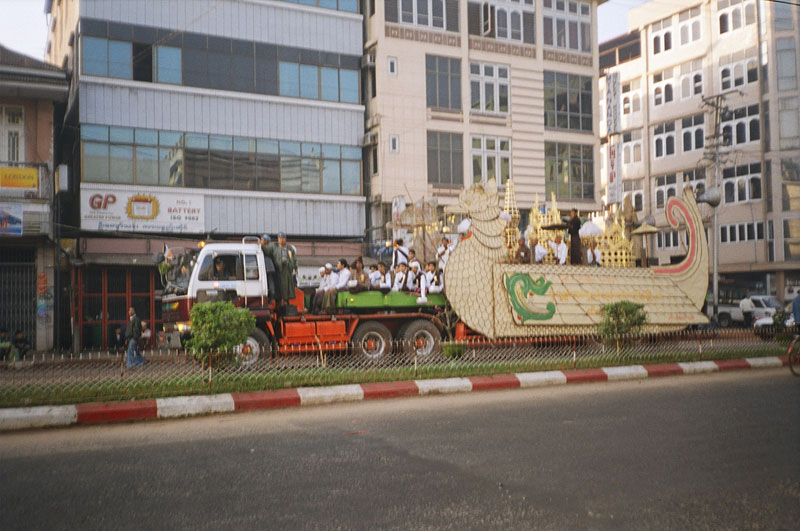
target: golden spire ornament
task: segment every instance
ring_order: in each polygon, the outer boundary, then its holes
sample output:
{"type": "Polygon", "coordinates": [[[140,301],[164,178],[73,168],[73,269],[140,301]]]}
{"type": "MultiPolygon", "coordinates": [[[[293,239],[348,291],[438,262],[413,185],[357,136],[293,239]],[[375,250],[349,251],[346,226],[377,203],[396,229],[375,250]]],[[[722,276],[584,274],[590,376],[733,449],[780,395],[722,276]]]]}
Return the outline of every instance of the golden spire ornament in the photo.
{"type": "Polygon", "coordinates": [[[504,207],[504,211],[510,216],[510,220],[504,232],[505,239],[505,243],[508,253],[509,261],[514,261],[519,246],[518,242],[520,233],[519,230],[520,213],[516,202],[513,179],[509,178],[505,184],[504,207]]]}

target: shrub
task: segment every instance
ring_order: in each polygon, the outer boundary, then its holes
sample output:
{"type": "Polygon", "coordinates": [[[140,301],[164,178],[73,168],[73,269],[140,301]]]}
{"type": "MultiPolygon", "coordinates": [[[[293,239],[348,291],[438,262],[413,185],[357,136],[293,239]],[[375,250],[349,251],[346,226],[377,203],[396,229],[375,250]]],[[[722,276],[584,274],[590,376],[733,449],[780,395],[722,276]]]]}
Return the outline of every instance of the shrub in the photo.
{"type": "Polygon", "coordinates": [[[198,359],[204,361],[208,359],[210,353],[217,353],[221,355],[223,360],[229,361],[234,358],[236,348],[245,342],[249,335],[255,328],[255,317],[245,308],[235,308],[231,302],[207,302],[193,305],[191,309],[190,316],[192,327],[192,336],[186,343],[187,349],[198,359]]]}
{"type": "Polygon", "coordinates": [[[603,318],[598,327],[598,332],[607,342],[612,340],[616,343],[617,353],[619,353],[621,340],[626,336],[634,336],[640,332],[642,327],[647,321],[647,315],[644,309],[644,305],[635,303],[630,301],[619,301],[601,306],[601,311],[603,318]]]}

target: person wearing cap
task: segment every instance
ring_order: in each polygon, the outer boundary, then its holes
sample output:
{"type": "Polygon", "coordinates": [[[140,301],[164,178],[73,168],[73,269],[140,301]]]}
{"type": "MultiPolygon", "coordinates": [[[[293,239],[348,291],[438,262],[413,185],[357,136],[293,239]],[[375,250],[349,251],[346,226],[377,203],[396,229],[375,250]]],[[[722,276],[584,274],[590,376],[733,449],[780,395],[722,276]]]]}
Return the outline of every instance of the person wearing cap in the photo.
{"type": "Polygon", "coordinates": [[[276,270],[269,247],[271,240],[270,236],[266,234],[262,234],[259,239],[259,241],[264,258],[265,266],[265,271],[267,275],[268,291],[268,300],[275,300],[279,299],[279,288],[276,270]]]}
{"type": "Polygon", "coordinates": [[[411,248],[408,253],[408,266],[412,271],[415,263],[417,268],[417,273],[422,270],[421,262],[417,259],[415,249],[411,248]]]}
{"type": "Polygon", "coordinates": [[[406,280],[406,291],[412,292],[419,291],[420,287],[419,282],[419,274],[420,270],[419,263],[416,259],[412,262],[409,262],[407,267],[406,280]]]}
{"type": "Polygon", "coordinates": [[[295,276],[297,272],[296,251],[295,246],[288,245],[285,233],[281,232],[278,235],[278,241],[269,245],[270,256],[276,268],[277,272],[279,292],[280,297],[276,297],[279,307],[285,306],[289,301],[295,297],[295,276]]]}
{"type": "Polygon", "coordinates": [[[350,271],[346,259],[340,258],[337,263],[337,270],[336,281],[331,281],[331,286],[327,289],[323,299],[323,310],[332,314],[336,311],[337,292],[347,290],[347,284],[350,279],[350,271]]]}
{"type": "Polygon", "coordinates": [[[323,266],[319,268],[320,282],[319,286],[316,290],[312,300],[311,309],[312,313],[319,313],[321,309],[324,296],[328,283],[327,269],[323,266]]]}

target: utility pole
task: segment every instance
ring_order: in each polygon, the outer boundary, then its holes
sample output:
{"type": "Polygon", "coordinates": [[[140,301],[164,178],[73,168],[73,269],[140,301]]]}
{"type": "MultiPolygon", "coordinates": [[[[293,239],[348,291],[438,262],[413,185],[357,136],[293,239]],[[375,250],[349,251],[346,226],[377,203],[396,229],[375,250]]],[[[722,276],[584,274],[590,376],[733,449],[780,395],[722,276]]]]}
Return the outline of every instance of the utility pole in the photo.
{"type": "MultiPolygon", "coordinates": [[[[713,113],[713,133],[706,137],[704,159],[713,161],[714,167],[713,189],[719,191],[720,181],[720,168],[721,162],[720,147],[728,146],[726,140],[721,133],[720,127],[723,115],[728,109],[725,103],[727,92],[713,96],[703,98],[703,106],[710,109],[709,113],[713,113]]],[[[713,249],[712,287],[713,291],[713,316],[716,321],[718,316],[719,300],[719,280],[718,267],[719,233],[718,210],[715,206],[713,213],[712,231],[713,249]]]]}

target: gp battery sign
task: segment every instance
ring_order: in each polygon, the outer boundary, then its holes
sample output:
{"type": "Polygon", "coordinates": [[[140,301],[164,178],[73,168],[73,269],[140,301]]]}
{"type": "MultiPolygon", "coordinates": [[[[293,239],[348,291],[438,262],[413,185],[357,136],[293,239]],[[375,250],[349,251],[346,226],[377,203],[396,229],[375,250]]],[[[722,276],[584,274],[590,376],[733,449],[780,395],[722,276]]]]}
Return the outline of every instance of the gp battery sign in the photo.
{"type": "Polygon", "coordinates": [[[156,192],[132,187],[88,186],[84,184],[81,190],[81,228],[88,230],[101,231],[181,233],[199,233],[204,231],[204,199],[201,194],[162,192],[156,192]]]}

